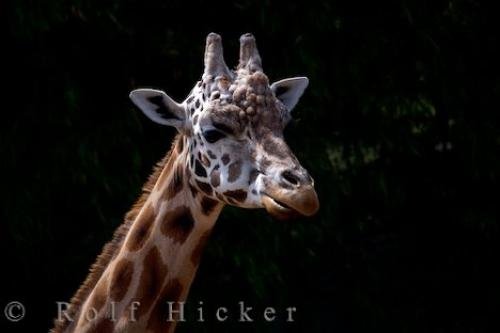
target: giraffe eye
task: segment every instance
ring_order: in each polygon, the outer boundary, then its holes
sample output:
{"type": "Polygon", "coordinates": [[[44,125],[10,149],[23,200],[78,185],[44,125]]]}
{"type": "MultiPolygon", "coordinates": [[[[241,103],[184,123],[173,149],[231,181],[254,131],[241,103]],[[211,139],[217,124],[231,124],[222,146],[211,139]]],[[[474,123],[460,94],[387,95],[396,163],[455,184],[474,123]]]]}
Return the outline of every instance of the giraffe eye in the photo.
{"type": "Polygon", "coordinates": [[[203,131],[203,135],[206,141],[210,143],[214,143],[219,140],[225,137],[226,135],[218,130],[212,129],[210,130],[203,131]]]}

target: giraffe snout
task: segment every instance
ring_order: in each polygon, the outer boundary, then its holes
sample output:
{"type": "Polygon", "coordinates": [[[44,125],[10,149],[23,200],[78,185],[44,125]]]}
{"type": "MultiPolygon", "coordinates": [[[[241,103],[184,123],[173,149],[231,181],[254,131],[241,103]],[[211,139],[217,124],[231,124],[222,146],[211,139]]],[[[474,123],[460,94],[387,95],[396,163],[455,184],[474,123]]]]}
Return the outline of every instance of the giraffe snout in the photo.
{"type": "Polygon", "coordinates": [[[279,172],[274,182],[266,182],[266,190],[263,197],[262,202],[265,208],[274,216],[284,219],[298,214],[308,216],[314,215],[319,210],[319,201],[314,186],[314,182],[312,178],[305,169],[300,167],[295,169],[287,168],[279,172]]]}

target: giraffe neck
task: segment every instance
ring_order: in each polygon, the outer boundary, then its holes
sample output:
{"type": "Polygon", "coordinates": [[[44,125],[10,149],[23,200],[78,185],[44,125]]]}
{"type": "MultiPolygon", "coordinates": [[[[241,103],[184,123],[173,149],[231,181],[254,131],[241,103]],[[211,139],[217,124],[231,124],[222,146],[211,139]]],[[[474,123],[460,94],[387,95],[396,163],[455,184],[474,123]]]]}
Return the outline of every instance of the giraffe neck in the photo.
{"type": "Polygon", "coordinates": [[[72,326],[77,332],[124,332],[135,331],[170,332],[175,329],[175,321],[168,321],[168,301],[177,303],[185,300],[197,270],[202,251],[223,205],[205,196],[190,186],[189,172],[186,167],[187,161],[181,136],[172,149],[170,156],[159,176],[154,187],[137,214],[119,250],[104,271],[80,309],[78,317],[72,326]]]}

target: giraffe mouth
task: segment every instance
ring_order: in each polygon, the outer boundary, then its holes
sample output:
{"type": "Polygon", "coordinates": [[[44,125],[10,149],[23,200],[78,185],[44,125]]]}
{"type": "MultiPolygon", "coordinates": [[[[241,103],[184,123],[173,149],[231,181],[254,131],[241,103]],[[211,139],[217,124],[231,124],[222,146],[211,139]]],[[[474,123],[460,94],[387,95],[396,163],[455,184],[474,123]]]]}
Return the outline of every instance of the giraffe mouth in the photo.
{"type": "Polygon", "coordinates": [[[261,201],[265,209],[274,217],[281,219],[287,219],[302,216],[312,216],[319,210],[319,203],[317,195],[313,187],[311,186],[306,186],[301,189],[293,191],[288,191],[277,188],[268,188],[267,192],[262,192],[261,201]]]}
{"type": "Polygon", "coordinates": [[[303,215],[283,202],[268,195],[264,194],[262,198],[262,202],[265,208],[270,215],[278,219],[283,220],[289,219],[295,217],[303,215]]]}

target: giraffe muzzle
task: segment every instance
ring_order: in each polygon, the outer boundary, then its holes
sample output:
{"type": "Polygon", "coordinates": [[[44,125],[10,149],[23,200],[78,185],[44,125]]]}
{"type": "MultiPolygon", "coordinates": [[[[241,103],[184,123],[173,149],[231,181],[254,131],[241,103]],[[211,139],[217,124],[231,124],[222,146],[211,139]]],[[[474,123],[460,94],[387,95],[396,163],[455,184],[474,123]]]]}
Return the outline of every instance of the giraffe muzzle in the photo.
{"type": "Polygon", "coordinates": [[[292,191],[280,188],[268,188],[265,193],[262,194],[262,203],[267,211],[273,216],[279,219],[286,219],[299,216],[313,216],[319,209],[319,201],[315,190],[312,184],[311,185],[303,186],[292,191]]]}

